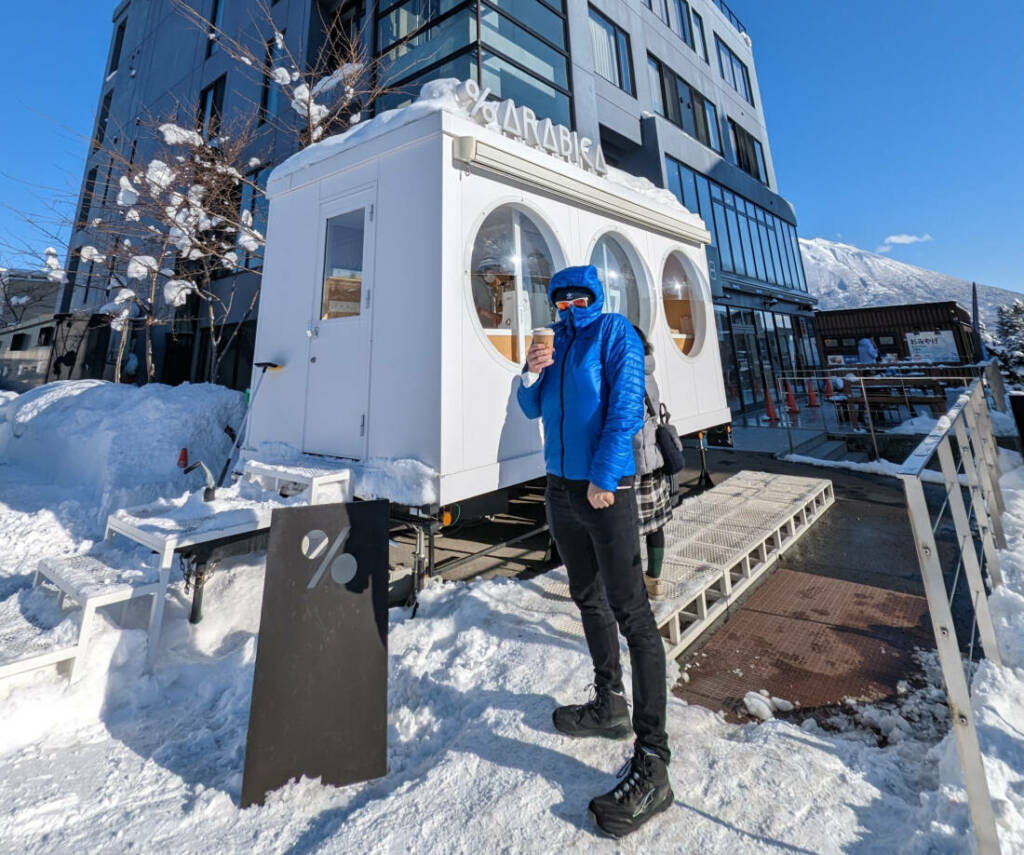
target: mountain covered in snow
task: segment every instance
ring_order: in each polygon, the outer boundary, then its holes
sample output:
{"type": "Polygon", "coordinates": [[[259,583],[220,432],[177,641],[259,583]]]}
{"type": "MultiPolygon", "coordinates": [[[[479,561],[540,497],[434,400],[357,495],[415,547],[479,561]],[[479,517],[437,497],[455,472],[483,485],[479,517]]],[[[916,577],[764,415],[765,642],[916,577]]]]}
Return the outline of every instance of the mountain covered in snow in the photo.
{"type": "MultiPolygon", "coordinates": [[[[820,238],[800,239],[800,243],[809,291],[819,298],[819,308],[825,310],[926,302],[955,301],[971,312],[971,282],[902,262],[846,244],[820,238]]],[[[981,318],[990,330],[994,330],[998,306],[1024,297],[1021,293],[979,284],[978,291],[981,318]]]]}

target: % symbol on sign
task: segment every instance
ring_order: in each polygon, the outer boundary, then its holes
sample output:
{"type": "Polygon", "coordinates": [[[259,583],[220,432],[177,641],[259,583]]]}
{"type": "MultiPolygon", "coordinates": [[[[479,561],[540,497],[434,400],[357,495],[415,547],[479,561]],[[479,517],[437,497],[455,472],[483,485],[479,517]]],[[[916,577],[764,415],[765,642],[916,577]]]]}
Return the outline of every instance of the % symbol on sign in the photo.
{"type": "Polygon", "coordinates": [[[344,548],[351,530],[351,526],[345,526],[327,549],[329,539],[326,533],[319,529],[308,532],[302,539],[301,548],[306,558],[316,561],[325,551],[327,552],[307,586],[309,590],[316,588],[329,567],[332,580],[339,585],[345,585],[354,578],[358,570],[358,565],[354,556],[347,553],[337,554],[344,548]]]}

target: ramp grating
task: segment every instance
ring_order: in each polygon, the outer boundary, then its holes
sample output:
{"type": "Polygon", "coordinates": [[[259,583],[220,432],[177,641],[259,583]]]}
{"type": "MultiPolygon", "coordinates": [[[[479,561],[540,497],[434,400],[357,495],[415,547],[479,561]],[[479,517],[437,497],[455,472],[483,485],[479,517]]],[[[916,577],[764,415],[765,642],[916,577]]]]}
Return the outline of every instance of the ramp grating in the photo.
{"type": "Polygon", "coordinates": [[[784,552],[835,502],[834,491],[829,480],[743,471],[677,508],[666,530],[666,552],[663,575],[666,598],[651,604],[670,657],[677,657],[698,638],[756,580],[772,568],[784,552]]]}

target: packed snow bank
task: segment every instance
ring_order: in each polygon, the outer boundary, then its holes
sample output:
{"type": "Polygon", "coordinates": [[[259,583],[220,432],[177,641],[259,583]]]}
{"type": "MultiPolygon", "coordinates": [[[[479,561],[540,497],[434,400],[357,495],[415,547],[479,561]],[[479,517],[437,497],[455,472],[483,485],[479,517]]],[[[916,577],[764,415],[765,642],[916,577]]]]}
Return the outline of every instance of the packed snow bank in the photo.
{"type": "Polygon", "coordinates": [[[201,471],[185,476],[177,465],[180,450],[187,447],[190,462],[202,459],[217,475],[232,443],[224,427],[238,428],[245,408],[243,394],[211,384],[171,386],[151,384],[140,387],[91,380],[52,382],[0,404],[0,463],[15,463],[53,484],[79,489],[81,499],[93,502],[98,523],[114,508],[148,501],[163,495],[177,495],[204,483],[201,471]]]}

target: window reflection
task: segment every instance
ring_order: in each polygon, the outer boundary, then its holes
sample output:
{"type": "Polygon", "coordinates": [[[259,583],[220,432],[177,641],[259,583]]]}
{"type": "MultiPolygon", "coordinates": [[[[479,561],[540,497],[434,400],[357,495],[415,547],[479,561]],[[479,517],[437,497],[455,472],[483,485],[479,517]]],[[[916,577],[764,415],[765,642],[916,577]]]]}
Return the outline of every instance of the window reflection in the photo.
{"type": "Polygon", "coordinates": [[[363,267],[364,221],[365,209],[360,209],[330,218],[327,223],[324,281],[322,295],[321,320],[358,316],[361,310],[363,267]]]}
{"type": "Polygon", "coordinates": [[[552,250],[534,220],[527,214],[510,206],[503,206],[491,213],[481,226],[475,239],[471,261],[470,285],[477,317],[493,346],[505,357],[515,362],[522,362],[531,339],[530,332],[534,327],[548,325],[554,321],[555,314],[548,297],[548,284],[555,267],[552,250]]]}
{"type": "Polygon", "coordinates": [[[700,291],[697,279],[679,253],[672,253],[666,262],[662,279],[662,297],[666,318],[673,340],[680,352],[689,355],[693,353],[699,336],[703,331],[703,310],[700,291]]]}
{"type": "Polygon", "coordinates": [[[639,327],[647,333],[650,329],[651,310],[649,295],[639,282],[637,273],[624,247],[616,238],[606,235],[597,242],[590,258],[590,264],[596,267],[605,292],[604,312],[617,312],[627,317],[632,324],[639,327]]]}

